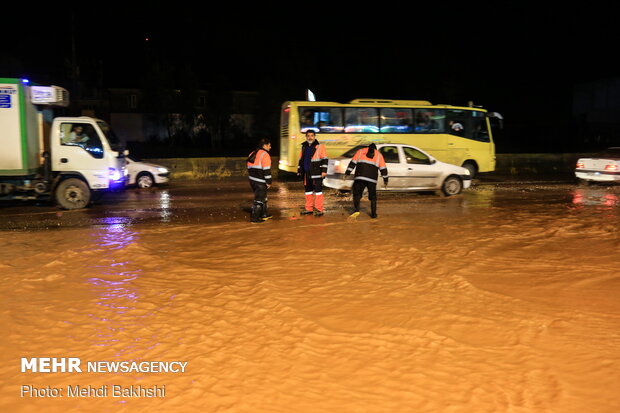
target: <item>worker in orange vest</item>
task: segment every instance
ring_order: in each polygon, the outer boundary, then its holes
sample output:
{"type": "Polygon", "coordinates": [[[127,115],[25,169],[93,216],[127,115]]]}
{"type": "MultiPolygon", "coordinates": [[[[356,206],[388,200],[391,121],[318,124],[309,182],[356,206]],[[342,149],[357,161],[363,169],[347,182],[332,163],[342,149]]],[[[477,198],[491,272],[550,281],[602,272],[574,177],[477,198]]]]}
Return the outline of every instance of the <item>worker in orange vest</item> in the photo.
{"type": "Polygon", "coordinates": [[[356,218],[359,214],[360,206],[360,202],[364,189],[368,187],[368,197],[371,203],[371,218],[377,218],[377,204],[376,189],[379,171],[381,174],[386,187],[388,183],[388,172],[385,161],[381,153],[377,149],[375,144],[371,143],[368,147],[362,148],[357,151],[350,162],[345,173],[345,177],[351,174],[355,168],[355,176],[352,190],[353,194],[354,212],[351,216],[356,218]]]}
{"type": "Polygon", "coordinates": [[[326,177],[327,173],[328,159],[325,146],[319,143],[315,136],[315,132],[309,129],[306,133],[306,140],[302,145],[298,165],[298,171],[297,175],[303,178],[305,194],[305,207],[301,214],[304,215],[313,213],[317,216],[322,216],[324,213],[324,198],[322,190],[322,180],[326,177]]]}
{"type": "Polygon", "coordinates": [[[257,148],[247,157],[247,166],[250,185],[254,193],[254,199],[251,216],[251,222],[255,223],[259,223],[271,218],[267,209],[267,189],[270,188],[272,182],[271,169],[271,158],[269,154],[271,147],[271,142],[267,139],[261,139],[257,148]]]}

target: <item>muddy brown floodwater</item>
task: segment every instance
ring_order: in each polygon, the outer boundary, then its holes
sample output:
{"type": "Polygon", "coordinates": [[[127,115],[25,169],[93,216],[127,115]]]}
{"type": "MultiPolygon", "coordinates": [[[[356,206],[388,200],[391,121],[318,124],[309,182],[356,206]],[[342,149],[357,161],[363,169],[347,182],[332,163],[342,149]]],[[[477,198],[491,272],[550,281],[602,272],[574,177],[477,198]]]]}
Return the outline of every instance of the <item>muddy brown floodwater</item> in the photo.
{"type": "Polygon", "coordinates": [[[380,194],[378,220],[363,214],[355,221],[347,220],[350,199],[331,193],[326,199],[327,214],[320,218],[297,215],[304,197],[298,183],[277,183],[269,195],[275,218],[260,225],[249,224],[247,212],[251,197],[245,181],[225,181],[207,184],[187,183],[144,192],[132,190],[85,211],[61,213],[48,206],[9,205],[0,209],[0,313],[3,336],[0,351],[0,412],[537,412],[620,412],[620,187],[588,187],[567,183],[481,183],[457,197],[447,198],[429,194],[380,194]],[[114,373],[85,371],[87,361],[141,362],[148,361],[187,362],[184,373],[138,372],[114,373]],[[73,357],[81,359],[82,372],[21,372],[21,357],[73,357]],[[112,396],[112,386],[166,389],[159,397],[112,396]],[[107,396],[69,397],[74,386],[109,389],[107,396]],[[59,389],[60,397],[35,397],[34,390],[59,389]]]}

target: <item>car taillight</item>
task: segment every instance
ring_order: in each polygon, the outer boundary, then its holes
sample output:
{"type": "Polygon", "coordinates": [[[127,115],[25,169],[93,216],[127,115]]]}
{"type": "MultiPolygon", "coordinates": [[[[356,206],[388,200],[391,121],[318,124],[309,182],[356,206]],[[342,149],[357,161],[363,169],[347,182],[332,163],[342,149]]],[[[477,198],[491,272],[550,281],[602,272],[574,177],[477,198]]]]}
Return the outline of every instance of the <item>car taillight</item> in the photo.
{"type": "Polygon", "coordinates": [[[582,169],[586,167],[585,166],[583,162],[577,162],[576,164],[576,168],[578,169],[582,169]]]}
{"type": "Polygon", "coordinates": [[[619,168],[617,164],[608,164],[605,166],[605,170],[608,171],[617,171],[619,168]]]}

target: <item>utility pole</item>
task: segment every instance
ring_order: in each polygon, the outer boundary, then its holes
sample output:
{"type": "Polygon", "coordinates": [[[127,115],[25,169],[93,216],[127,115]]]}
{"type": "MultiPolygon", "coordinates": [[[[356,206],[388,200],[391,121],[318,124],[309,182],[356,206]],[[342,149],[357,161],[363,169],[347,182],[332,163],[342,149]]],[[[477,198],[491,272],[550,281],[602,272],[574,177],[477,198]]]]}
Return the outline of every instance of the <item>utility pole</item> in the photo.
{"type": "Polygon", "coordinates": [[[71,14],[71,89],[70,93],[73,95],[70,101],[72,106],[71,111],[73,115],[80,115],[77,113],[78,107],[78,102],[81,97],[78,91],[78,77],[79,71],[77,63],[76,41],[75,36],[75,13],[72,9],[71,14]]]}

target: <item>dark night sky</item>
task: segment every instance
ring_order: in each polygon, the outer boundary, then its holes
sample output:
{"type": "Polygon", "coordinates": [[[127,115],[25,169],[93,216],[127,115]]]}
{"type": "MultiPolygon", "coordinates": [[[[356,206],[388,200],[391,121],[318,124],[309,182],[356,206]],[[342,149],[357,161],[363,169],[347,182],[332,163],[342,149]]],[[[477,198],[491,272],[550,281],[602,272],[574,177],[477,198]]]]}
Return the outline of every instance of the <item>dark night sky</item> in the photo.
{"type": "MultiPolygon", "coordinates": [[[[107,3],[104,10],[76,9],[74,26],[77,50],[80,57],[103,60],[105,86],[138,87],[148,63],[155,57],[181,80],[188,66],[205,86],[223,82],[235,89],[253,89],[277,85],[284,100],[303,98],[304,89],[309,86],[321,100],[345,101],[357,97],[427,99],[438,103],[465,104],[469,99],[490,109],[524,116],[526,103],[560,115],[569,113],[573,84],[587,80],[618,76],[620,71],[615,61],[620,31],[612,1],[558,7],[539,2],[461,2],[454,6],[447,2],[406,2],[366,5],[359,2],[343,3],[313,3],[304,11],[285,13],[274,3],[252,7],[234,3],[224,9],[205,8],[197,9],[182,2],[160,6],[146,6],[140,12],[123,12],[107,3]]],[[[40,10],[33,16],[18,12],[23,35],[5,45],[0,67],[8,59],[22,63],[20,70],[0,76],[25,76],[40,82],[54,81],[65,74],[65,61],[71,56],[71,13],[52,11],[40,10]]]]}

